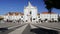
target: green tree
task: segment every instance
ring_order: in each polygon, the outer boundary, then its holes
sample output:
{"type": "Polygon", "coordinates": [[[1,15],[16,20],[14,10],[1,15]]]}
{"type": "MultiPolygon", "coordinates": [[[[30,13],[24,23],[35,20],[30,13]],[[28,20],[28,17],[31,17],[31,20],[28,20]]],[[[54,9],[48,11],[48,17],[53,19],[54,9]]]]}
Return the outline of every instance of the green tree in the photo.
{"type": "Polygon", "coordinates": [[[51,14],[52,7],[53,8],[60,9],[60,0],[44,0],[44,2],[46,6],[46,7],[51,14]]]}

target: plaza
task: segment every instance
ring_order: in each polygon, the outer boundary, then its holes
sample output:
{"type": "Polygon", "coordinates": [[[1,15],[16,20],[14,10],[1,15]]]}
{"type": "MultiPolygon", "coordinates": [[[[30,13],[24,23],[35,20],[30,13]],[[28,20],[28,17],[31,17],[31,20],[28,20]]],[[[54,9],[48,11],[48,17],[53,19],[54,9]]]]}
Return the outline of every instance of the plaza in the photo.
{"type": "Polygon", "coordinates": [[[2,19],[0,19],[0,34],[39,34],[42,33],[42,34],[60,34],[60,23],[59,21],[58,18],[60,18],[60,14],[56,14],[57,13],[51,12],[50,14],[49,12],[42,12],[42,13],[38,13],[38,10],[36,6],[33,6],[29,1],[27,6],[24,6],[24,12],[22,13],[21,12],[10,12],[4,15],[0,15],[0,18],[2,18],[2,19]],[[8,29],[4,31],[3,29],[8,29]],[[37,31],[39,31],[37,32],[37,31]],[[1,30],[2,29],[2,30],[1,30]],[[3,31],[2,30],[3,30],[3,31]]]}

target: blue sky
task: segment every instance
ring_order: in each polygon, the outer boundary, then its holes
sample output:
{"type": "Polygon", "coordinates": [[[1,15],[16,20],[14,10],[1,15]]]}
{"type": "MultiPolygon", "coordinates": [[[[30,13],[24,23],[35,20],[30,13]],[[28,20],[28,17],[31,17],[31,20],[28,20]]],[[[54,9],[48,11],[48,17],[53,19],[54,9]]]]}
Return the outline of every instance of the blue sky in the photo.
{"type": "MultiPolygon", "coordinates": [[[[45,5],[43,1],[44,0],[0,0],[0,14],[5,14],[9,12],[24,12],[23,9],[24,11],[24,6],[27,6],[28,5],[28,1],[30,1],[32,5],[37,7],[39,13],[43,12],[47,12],[48,11],[45,7],[45,5]]],[[[60,9],[57,9],[53,8],[52,12],[59,13],[60,13],[60,9]]]]}

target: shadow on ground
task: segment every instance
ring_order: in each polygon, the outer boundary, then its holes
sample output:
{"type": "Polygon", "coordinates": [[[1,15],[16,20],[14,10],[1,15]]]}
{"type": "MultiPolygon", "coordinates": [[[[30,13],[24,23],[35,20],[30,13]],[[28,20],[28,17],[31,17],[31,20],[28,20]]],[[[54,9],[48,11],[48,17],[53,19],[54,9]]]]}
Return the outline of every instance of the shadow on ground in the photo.
{"type": "Polygon", "coordinates": [[[52,30],[41,28],[34,28],[36,29],[31,29],[30,32],[33,32],[37,34],[58,34],[58,31],[52,30]]]}

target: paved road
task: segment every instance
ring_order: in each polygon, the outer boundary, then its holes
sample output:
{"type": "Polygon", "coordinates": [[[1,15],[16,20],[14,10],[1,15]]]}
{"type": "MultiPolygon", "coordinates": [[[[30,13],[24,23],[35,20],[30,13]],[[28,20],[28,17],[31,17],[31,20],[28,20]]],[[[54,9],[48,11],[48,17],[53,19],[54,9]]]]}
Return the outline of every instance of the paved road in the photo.
{"type": "Polygon", "coordinates": [[[18,28],[15,30],[9,33],[10,34],[22,34],[22,33],[26,27],[27,25],[27,24],[23,26],[18,28]]]}
{"type": "Polygon", "coordinates": [[[24,25],[24,26],[11,29],[4,32],[1,32],[0,34],[54,34],[58,34],[58,32],[54,30],[52,30],[41,28],[35,26],[31,24],[28,24],[24,25]],[[20,32],[21,32],[22,33],[20,33],[20,32]]]}
{"type": "Polygon", "coordinates": [[[31,29],[31,27],[29,23],[28,25],[22,33],[23,34],[37,34],[35,33],[30,31],[31,29]]]}
{"type": "Polygon", "coordinates": [[[31,28],[32,29],[35,27],[33,26],[32,28],[30,24],[26,24],[26,25],[19,27],[11,29],[8,30],[4,32],[0,32],[0,34],[37,34],[33,32],[31,32],[31,28]]]}
{"type": "Polygon", "coordinates": [[[0,23],[0,28],[7,27],[15,26],[20,25],[22,24],[20,23],[13,23],[9,22],[7,23],[0,23]]]}
{"type": "Polygon", "coordinates": [[[38,24],[33,24],[40,27],[49,29],[49,28],[53,29],[60,30],[60,23],[36,23],[38,24]]]}
{"type": "Polygon", "coordinates": [[[16,27],[11,29],[11,28],[5,31],[0,31],[0,34],[8,34],[13,31],[14,31],[19,28],[25,25],[26,24],[22,24],[22,25],[16,27]]]}
{"type": "Polygon", "coordinates": [[[25,29],[22,34],[58,34],[58,31],[47,29],[42,28],[34,26],[35,25],[29,24],[28,25],[25,29]]]}

